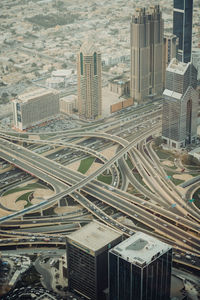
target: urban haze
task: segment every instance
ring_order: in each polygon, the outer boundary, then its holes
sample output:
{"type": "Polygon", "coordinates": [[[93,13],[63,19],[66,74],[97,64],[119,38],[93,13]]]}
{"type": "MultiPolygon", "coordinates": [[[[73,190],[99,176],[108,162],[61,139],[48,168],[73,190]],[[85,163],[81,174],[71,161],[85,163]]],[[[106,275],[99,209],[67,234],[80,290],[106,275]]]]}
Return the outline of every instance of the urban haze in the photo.
{"type": "Polygon", "coordinates": [[[92,1],[74,0],[1,0],[0,7],[0,298],[4,300],[10,299],[125,300],[200,300],[200,88],[200,4],[198,0],[142,1],[138,0],[92,1]]]}

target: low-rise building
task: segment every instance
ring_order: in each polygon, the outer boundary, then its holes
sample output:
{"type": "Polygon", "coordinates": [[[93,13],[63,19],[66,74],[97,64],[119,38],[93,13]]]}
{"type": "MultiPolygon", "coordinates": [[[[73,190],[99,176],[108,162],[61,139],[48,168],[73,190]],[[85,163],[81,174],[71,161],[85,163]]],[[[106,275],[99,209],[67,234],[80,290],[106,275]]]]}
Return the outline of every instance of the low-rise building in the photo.
{"type": "Polygon", "coordinates": [[[60,112],[64,114],[72,114],[74,113],[74,109],[76,109],[77,103],[77,96],[75,95],[70,95],[59,99],[60,112]]]}
{"type": "Polygon", "coordinates": [[[46,81],[46,86],[50,88],[55,89],[64,88],[65,86],[65,79],[61,77],[50,77],[52,78],[48,78],[46,81]]]}
{"type": "Polygon", "coordinates": [[[31,92],[20,95],[12,101],[13,110],[13,114],[14,128],[21,130],[25,130],[28,128],[46,121],[48,119],[58,114],[59,112],[59,93],[54,90],[38,89],[31,92]]]}
{"type": "Polygon", "coordinates": [[[126,78],[123,78],[123,76],[118,76],[120,77],[113,78],[113,79],[109,81],[109,90],[112,92],[116,93],[120,96],[127,95],[130,93],[130,80],[126,78]]]}

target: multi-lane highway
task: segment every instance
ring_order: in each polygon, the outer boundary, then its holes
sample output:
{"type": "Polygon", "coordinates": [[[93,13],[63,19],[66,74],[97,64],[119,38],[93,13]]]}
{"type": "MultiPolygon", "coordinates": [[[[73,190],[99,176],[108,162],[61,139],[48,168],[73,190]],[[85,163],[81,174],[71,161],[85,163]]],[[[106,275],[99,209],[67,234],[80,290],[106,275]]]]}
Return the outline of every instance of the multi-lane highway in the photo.
{"type": "MultiPolygon", "coordinates": [[[[146,154],[142,151],[143,146],[138,150],[136,146],[145,141],[154,133],[160,129],[159,119],[155,122],[156,118],[159,118],[160,110],[148,112],[142,117],[145,121],[142,129],[135,121],[141,122],[141,116],[135,116],[135,120],[129,113],[120,119],[120,123],[114,118],[110,122],[106,121],[104,125],[98,124],[91,128],[93,132],[90,131],[82,132],[75,131],[63,133],[51,140],[38,140],[28,139],[28,136],[23,137],[23,133],[14,138],[2,132],[0,140],[1,148],[0,156],[16,166],[52,185],[55,191],[55,195],[47,200],[22,211],[14,213],[0,219],[2,223],[7,223],[12,219],[36,210],[41,210],[59,201],[64,196],[69,195],[77,201],[91,213],[104,222],[122,231],[128,236],[137,230],[148,232],[172,244],[177,250],[191,253],[197,257],[200,249],[199,239],[200,233],[200,223],[197,214],[197,212],[188,207],[183,205],[183,200],[179,192],[174,186],[166,180],[164,172],[159,163],[155,158],[152,153],[146,154]],[[75,171],[73,171],[26,148],[7,140],[15,141],[13,140],[25,141],[29,143],[42,144],[48,144],[55,147],[60,146],[73,149],[79,149],[83,153],[97,157],[103,164],[99,169],[87,177],[75,171]],[[96,149],[92,149],[87,146],[77,145],[77,139],[89,139],[89,138],[105,140],[110,142],[119,146],[117,153],[109,160],[96,149]],[[120,222],[115,220],[92,202],[88,199],[88,195],[117,210],[133,220],[135,224],[131,226],[126,226],[120,222]],[[119,171],[123,185],[123,190],[111,187],[96,180],[97,176],[110,168],[112,171],[113,165],[117,173],[117,168],[119,165],[119,171]],[[125,191],[127,187],[126,178],[145,197],[140,197],[130,194],[125,191]],[[127,164],[127,154],[135,168],[142,178],[143,184],[137,180],[127,164]],[[74,139],[76,140],[76,145],[68,141],[74,139]],[[175,205],[173,211],[171,211],[171,205],[175,205]],[[148,201],[144,200],[146,196],[148,201]]],[[[199,268],[200,264],[195,267],[199,268]]]]}

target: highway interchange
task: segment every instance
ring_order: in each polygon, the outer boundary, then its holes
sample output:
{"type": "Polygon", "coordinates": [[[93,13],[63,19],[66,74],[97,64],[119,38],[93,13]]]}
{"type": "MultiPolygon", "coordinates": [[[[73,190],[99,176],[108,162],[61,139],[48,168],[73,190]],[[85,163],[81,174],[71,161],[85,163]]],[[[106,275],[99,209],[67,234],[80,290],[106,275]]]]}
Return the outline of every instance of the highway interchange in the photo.
{"type": "MultiPolygon", "coordinates": [[[[48,133],[50,138],[46,139],[47,133],[43,136],[37,133],[40,139],[31,134],[24,133],[0,132],[0,142],[1,146],[0,157],[29,174],[40,179],[50,185],[54,190],[54,195],[47,200],[23,210],[9,213],[7,216],[0,218],[2,229],[7,228],[18,218],[28,213],[43,210],[56,204],[60,206],[60,201],[63,197],[70,196],[91,214],[108,225],[121,231],[128,237],[138,230],[149,233],[172,245],[174,249],[174,261],[200,271],[200,222],[198,209],[185,204],[184,197],[172,182],[167,179],[165,171],[152,147],[153,137],[161,131],[161,108],[158,100],[157,104],[152,103],[146,106],[135,109],[126,110],[120,114],[116,114],[107,119],[90,124],[84,128],[56,133],[48,133]],[[82,174],[67,167],[70,160],[78,160],[88,156],[93,156],[101,162],[101,167],[88,176],[82,174]],[[49,145],[57,154],[60,159],[66,158],[62,163],[40,154],[34,150],[42,145],[49,145]],[[114,218],[103,209],[104,206],[114,209],[134,222],[131,226],[125,225],[114,218]],[[110,160],[100,152],[112,145],[117,145],[117,151],[110,160]],[[109,172],[112,176],[111,186],[96,179],[102,172],[109,172]],[[137,179],[127,163],[128,158],[143,181],[137,179]],[[139,195],[129,194],[127,190],[129,183],[137,189],[139,195]]],[[[62,236],[58,234],[56,238],[47,243],[64,243],[62,236]]],[[[42,242],[36,233],[32,233],[32,244],[42,242]]],[[[17,232],[18,244],[21,233],[17,232]]],[[[11,240],[6,243],[14,243],[13,235],[11,240]]],[[[42,219],[34,219],[39,223],[42,219]]],[[[24,220],[17,220],[18,224],[24,220]]],[[[7,231],[7,237],[11,231],[7,231]]],[[[73,223],[74,219],[68,220],[73,223]]]]}

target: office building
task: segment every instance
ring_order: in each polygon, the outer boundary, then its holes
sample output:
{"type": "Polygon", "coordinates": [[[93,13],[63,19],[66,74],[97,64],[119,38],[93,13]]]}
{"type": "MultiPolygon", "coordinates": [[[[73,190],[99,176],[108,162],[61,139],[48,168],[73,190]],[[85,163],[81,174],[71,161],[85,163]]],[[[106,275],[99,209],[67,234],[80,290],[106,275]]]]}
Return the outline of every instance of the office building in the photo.
{"type": "Polygon", "coordinates": [[[122,234],[96,221],[94,221],[68,236],[67,237],[67,254],[68,276],[68,282],[69,290],[76,292],[81,295],[83,295],[86,299],[95,300],[104,300],[105,298],[104,290],[108,287],[108,250],[122,241],[122,234]]]}
{"type": "Polygon", "coordinates": [[[165,35],[164,33],[164,39],[163,56],[163,61],[164,65],[163,70],[163,87],[165,87],[165,78],[166,70],[170,62],[173,58],[176,58],[178,49],[178,39],[174,34],[170,33],[166,33],[165,35]]]}
{"type": "Polygon", "coordinates": [[[152,7],[147,11],[143,8],[137,9],[135,14],[132,18],[130,28],[131,57],[130,91],[131,97],[138,102],[144,101],[148,96],[157,95],[161,94],[163,90],[163,82],[162,78],[163,74],[163,22],[162,15],[160,9],[158,5],[152,7]]]}
{"type": "Polygon", "coordinates": [[[23,130],[46,121],[47,120],[53,117],[59,113],[59,95],[57,91],[54,90],[38,89],[33,91],[20,95],[12,101],[13,111],[13,116],[14,126],[16,129],[23,130]]]}
{"type": "Polygon", "coordinates": [[[99,118],[102,113],[102,98],[101,75],[101,55],[98,49],[94,46],[92,42],[89,40],[83,43],[77,56],[77,66],[78,88],[78,109],[80,118],[93,120],[99,118]]]}
{"type": "Polygon", "coordinates": [[[137,232],[131,237],[119,244],[109,251],[109,300],[169,300],[170,298],[171,272],[172,262],[172,247],[160,241],[155,238],[141,232],[137,232]]]}
{"type": "Polygon", "coordinates": [[[163,108],[162,136],[164,143],[171,147],[177,148],[181,148],[195,141],[197,133],[197,125],[198,103],[198,94],[196,90],[197,82],[197,71],[191,62],[187,63],[180,62],[174,58],[169,65],[166,72],[166,87],[163,94],[164,95],[163,108]]]}
{"type": "Polygon", "coordinates": [[[186,63],[191,61],[192,39],[192,30],[193,8],[193,0],[174,0],[173,15],[173,34],[175,34],[179,39],[178,51],[177,58],[179,61],[184,62],[186,63]]]}

